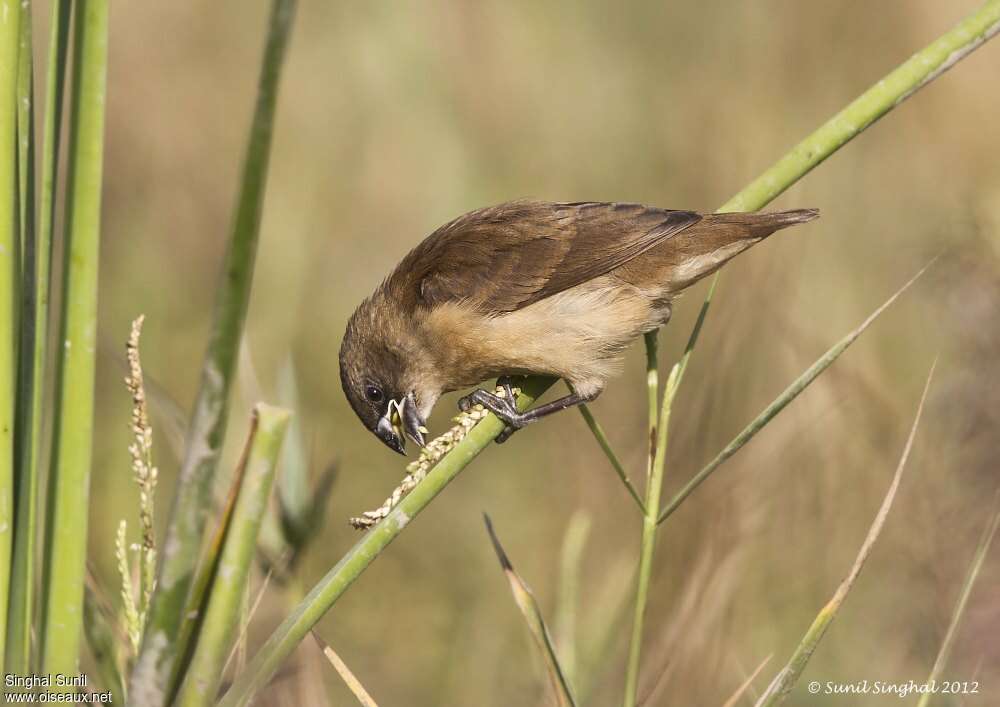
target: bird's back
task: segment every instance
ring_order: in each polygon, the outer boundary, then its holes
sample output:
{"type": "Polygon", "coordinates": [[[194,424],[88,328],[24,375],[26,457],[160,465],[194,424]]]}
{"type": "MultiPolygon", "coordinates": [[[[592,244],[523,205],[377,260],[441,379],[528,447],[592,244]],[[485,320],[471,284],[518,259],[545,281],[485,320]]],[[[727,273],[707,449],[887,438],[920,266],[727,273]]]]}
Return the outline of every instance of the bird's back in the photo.
{"type": "Polygon", "coordinates": [[[565,378],[580,393],[598,391],[613,370],[617,356],[636,336],[665,324],[670,315],[670,298],[780,228],[811,220],[819,214],[811,209],[768,214],[746,213],[700,215],[693,212],[659,209],[632,204],[592,203],[511,202],[466,214],[438,229],[406,256],[377,294],[401,308],[434,355],[437,369],[448,373],[441,386],[447,390],[472,386],[487,378],[508,373],[545,373],[565,378]]]}

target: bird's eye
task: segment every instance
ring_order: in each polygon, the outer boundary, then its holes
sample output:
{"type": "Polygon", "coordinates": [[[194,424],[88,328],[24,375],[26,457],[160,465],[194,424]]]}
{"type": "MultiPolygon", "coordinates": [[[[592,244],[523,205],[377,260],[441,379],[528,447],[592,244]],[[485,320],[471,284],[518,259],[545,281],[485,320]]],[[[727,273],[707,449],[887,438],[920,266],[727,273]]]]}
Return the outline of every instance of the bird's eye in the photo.
{"type": "Polygon", "coordinates": [[[365,388],[365,394],[368,400],[375,403],[383,402],[384,397],[384,393],[379,387],[372,385],[367,385],[365,388]]]}

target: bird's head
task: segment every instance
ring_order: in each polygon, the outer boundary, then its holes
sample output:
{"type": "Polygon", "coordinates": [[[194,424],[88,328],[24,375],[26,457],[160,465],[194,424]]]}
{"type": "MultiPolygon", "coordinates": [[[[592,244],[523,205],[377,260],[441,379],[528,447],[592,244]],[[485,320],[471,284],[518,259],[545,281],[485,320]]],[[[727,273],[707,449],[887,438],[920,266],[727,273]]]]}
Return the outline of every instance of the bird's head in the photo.
{"type": "Polygon", "coordinates": [[[394,451],[404,455],[405,441],[408,437],[419,445],[424,447],[425,417],[434,401],[422,395],[412,362],[412,358],[376,317],[363,305],[349,321],[340,352],[340,373],[343,390],[352,408],[367,429],[394,451]]]}

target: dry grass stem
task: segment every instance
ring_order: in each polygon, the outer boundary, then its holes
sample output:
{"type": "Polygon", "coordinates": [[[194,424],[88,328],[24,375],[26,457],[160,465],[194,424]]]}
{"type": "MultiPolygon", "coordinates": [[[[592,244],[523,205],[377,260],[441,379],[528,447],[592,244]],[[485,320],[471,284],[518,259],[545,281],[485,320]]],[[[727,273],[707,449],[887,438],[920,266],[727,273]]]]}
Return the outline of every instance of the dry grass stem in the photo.
{"type": "Polygon", "coordinates": [[[341,658],[315,631],[311,631],[313,637],[322,650],[323,654],[334,668],[363,707],[379,707],[375,701],[341,658]]]}
{"type": "Polygon", "coordinates": [[[721,707],[735,707],[741,698],[751,686],[753,682],[767,664],[772,658],[773,654],[767,656],[747,678],[727,701],[721,707]]]}

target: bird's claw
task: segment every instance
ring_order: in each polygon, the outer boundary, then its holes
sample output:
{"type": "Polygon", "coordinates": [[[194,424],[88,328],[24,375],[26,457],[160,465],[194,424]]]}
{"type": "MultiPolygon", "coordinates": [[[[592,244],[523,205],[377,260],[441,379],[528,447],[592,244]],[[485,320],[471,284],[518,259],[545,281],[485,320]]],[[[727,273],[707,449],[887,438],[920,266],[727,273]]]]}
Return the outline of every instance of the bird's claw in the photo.
{"type": "Polygon", "coordinates": [[[518,411],[515,403],[516,395],[509,378],[505,377],[498,380],[498,385],[505,391],[503,396],[480,389],[475,390],[470,394],[459,399],[458,406],[462,412],[467,412],[476,405],[481,405],[492,413],[505,423],[505,427],[497,437],[495,441],[499,443],[505,442],[516,431],[526,424],[522,419],[523,415],[518,411]]]}

